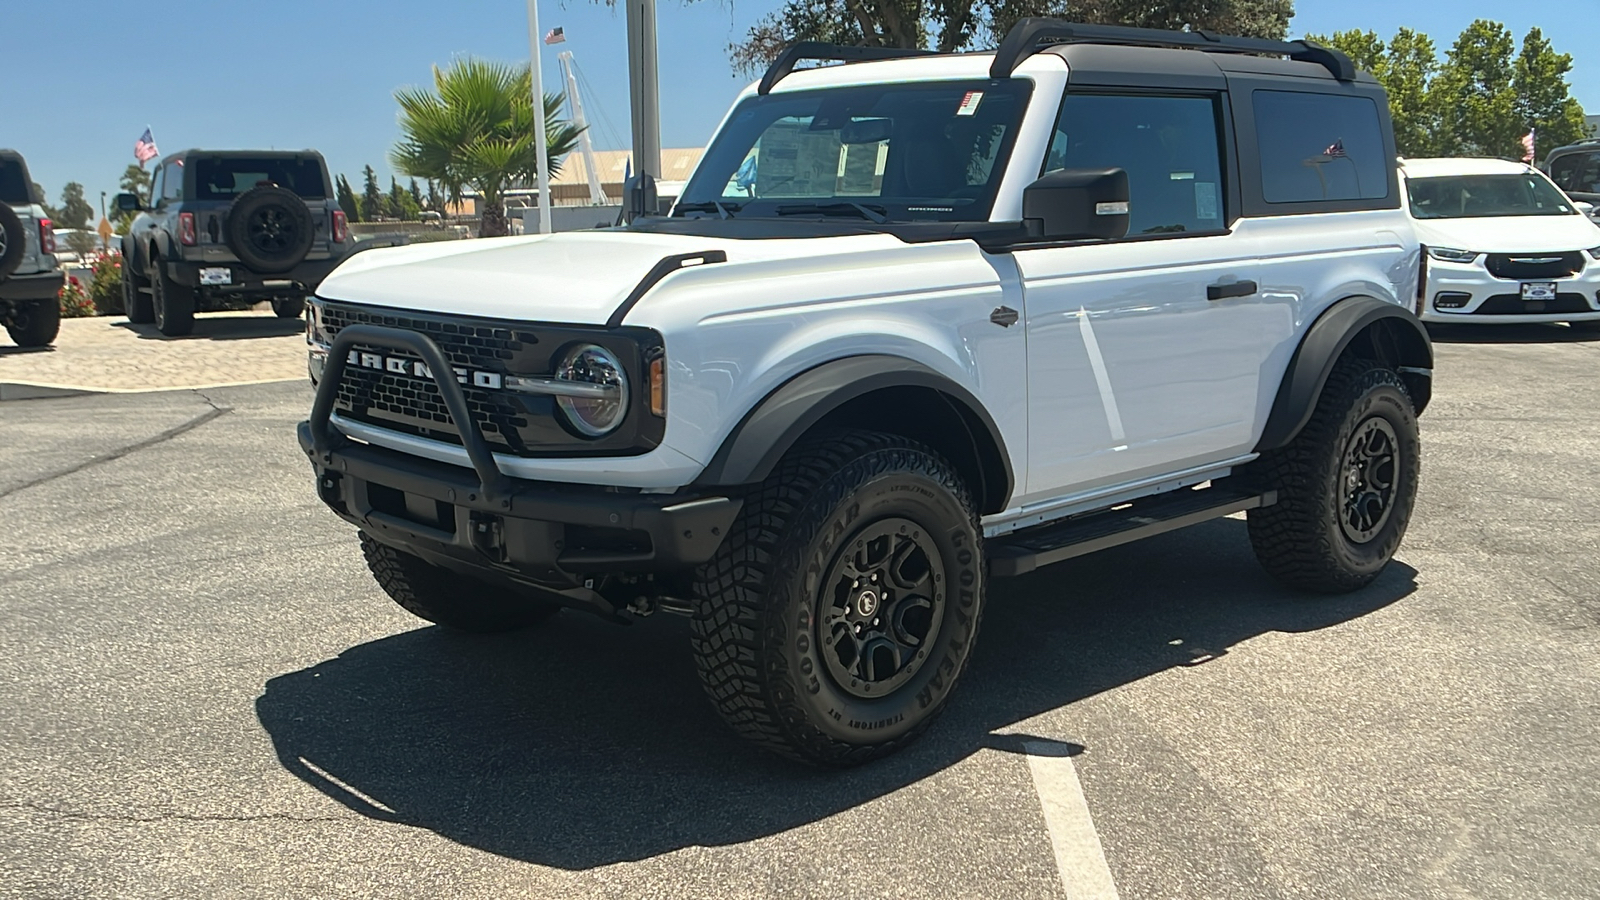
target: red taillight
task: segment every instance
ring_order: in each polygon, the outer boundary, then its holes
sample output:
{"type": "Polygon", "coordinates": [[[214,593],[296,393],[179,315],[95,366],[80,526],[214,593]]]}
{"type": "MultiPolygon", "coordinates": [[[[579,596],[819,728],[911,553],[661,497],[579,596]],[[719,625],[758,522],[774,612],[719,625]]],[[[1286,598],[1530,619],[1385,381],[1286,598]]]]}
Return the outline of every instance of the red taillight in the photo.
{"type": "Polygon", "coordinates": [[[194,214],[190,212],[180,212],[179,217],[179,234],[181,243],[186,246],[195,246],[197,242],[197,234],[194,214]]]}
{"type": "Polygon", "coordinates": [[[332,240],[337,243],[341,243],[345,242],[348,236],[348,227],[346,214],[341,210],[336,210],[332,212],[333,219],[332,236],[332,240]]]}
{"type": "Polygon", "coordinates": [[[52,222],[48,219],[40,219],[39,223],[40,241],[40,251],[45,254],[55,254],[56,246],[52,222]]]}

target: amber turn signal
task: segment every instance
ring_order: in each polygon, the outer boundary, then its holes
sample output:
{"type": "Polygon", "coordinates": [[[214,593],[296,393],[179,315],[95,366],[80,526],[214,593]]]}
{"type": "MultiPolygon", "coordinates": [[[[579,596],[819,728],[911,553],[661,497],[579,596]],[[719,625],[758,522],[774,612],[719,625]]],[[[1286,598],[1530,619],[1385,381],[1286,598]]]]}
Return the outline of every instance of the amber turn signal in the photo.
{"type": "Polygon", "coordinates": [[[649,362],[649,387],[650,409],[653,414],[659,417],[665,417],[665,380],[664,357],[657,357],[649,362]]]}

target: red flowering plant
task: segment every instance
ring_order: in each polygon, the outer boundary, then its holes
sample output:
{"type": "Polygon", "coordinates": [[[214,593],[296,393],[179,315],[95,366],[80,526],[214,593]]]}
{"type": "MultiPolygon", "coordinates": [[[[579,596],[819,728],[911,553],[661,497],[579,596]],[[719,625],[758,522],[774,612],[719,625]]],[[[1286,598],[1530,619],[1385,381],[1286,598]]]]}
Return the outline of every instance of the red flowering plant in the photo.
{"type": "Polygon", "coordinates": [[[107,253],[99,257],[92,265],[92,276],[88,291],[96,315],[107,316],[124,314],[121,275],[122,257],[116,253],[107,253]]]}

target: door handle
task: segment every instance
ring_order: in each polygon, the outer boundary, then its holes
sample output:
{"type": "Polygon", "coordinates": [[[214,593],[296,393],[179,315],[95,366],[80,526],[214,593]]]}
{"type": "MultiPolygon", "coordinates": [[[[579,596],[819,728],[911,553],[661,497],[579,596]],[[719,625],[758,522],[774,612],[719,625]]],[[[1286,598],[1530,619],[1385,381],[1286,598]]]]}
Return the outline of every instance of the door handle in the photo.
{"type": "Polygon", "coordinates": [[[1210,301],[1254,295],[1258,292],[1258,285],[1252,279],[1232,282],[1221,282],[1213,284],[1207,286],[1207,297],[1210,301]]]}

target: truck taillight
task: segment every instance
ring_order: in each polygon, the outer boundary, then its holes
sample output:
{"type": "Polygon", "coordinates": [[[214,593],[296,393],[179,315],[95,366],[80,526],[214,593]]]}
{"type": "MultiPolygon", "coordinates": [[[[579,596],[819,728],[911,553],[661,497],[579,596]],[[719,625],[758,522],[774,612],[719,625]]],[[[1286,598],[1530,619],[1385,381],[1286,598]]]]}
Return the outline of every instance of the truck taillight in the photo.
{"type": "Polygon", "coordinates": [[[48,219],[39,219],[40,252],[44,254],[53,254],[57,251],[52,221],[48,219]]]}
{"type": "Polygon", "coordinates": [[[179,235],[181,243],[186,246],[195,246],[197,242],[197,235],[195,218],[193,212],[180,212],[179,217],[179,235]]]}
{"type": "Polygon", "coordinates": [[[332,240],[337,243],[341,243],[345,242],[348,236],[348,227],[346,215],[343,210],[336,210],[332,212],[333,219],[332,236],[332,240]]]}

